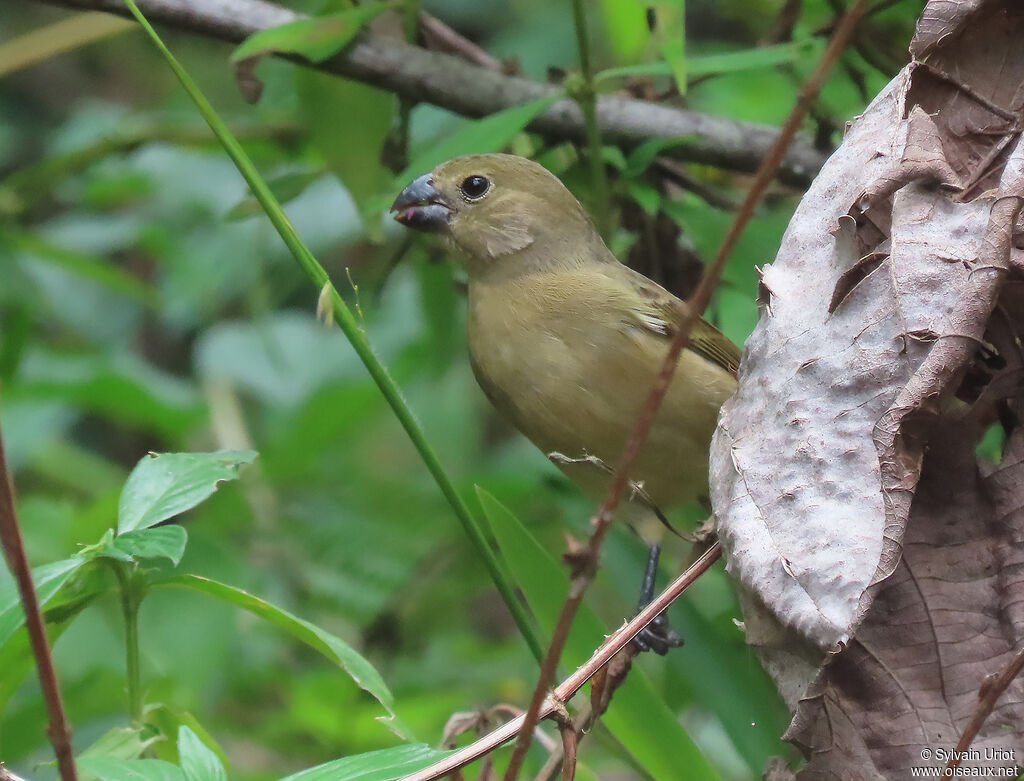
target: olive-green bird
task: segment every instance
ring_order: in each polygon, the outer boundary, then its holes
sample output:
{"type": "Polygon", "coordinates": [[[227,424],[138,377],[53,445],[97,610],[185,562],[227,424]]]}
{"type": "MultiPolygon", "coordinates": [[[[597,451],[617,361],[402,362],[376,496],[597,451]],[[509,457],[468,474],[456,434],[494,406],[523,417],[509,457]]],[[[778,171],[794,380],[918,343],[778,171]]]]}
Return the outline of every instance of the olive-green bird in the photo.
{"type": "MultiPolygon", "coordinates": [[[[686,305],[659,285],[620,263],[606,246],[583,207],[557,177],[533,161],[513,155],[489,154],[454,158],[411,182],[392,204],[396,220],[411,228],[440,233],[459,251],[468,273],[468,338],[472,368],[483,391],[496,408],[590,496],[602,499],[613,467],[620,460],[638,414],[659,371],[686,305]]],[[[721,403],[733,393],[740,352],[723,334],[704,320],[698,320],[646,441],[630,474],[637,486],[619,512],[651,549],[641,604],[652,598],[657,558],[666,523],[661,510],[708,495],[708,450],[721,403]]],[[[662,636],[641,637],[641,643],[662,653],[679,640],[662,624],[662,636]]]]}

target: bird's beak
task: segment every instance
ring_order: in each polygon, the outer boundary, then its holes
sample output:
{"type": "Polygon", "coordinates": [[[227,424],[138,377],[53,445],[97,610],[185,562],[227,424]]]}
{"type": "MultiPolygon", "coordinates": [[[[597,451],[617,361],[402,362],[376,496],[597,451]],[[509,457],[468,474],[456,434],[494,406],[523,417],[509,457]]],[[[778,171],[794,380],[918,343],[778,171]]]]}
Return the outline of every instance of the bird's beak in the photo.
{"type": "Polygon", "coordinates": [[[396,212],[394,219],[408,227],[423,231],[432,232],[447,230],[452,210],[451,206],[433,186],[430,174],[424,174],[414,180],[402,190],[392,205],[391,211],[396,212]]]}

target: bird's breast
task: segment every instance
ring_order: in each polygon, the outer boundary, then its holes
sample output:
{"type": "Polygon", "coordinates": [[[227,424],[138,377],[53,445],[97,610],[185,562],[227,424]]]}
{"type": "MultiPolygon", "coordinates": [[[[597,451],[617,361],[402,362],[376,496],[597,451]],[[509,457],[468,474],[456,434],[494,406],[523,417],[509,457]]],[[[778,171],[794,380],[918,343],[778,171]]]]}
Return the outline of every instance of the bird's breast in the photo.
{"type": "MultiPolygon", "coordinates": [[[[571,458],[595,456],[609,466],[617,464],[667,350],[666,340],[636,334],[600,306],[553,282],[549,284],[532,280],[533,288],[511,285],[470,284],[468,334],[472,365],[479,384],[498,411],[545,453],[557,451],[571,458]]],[[[708,444],[720,404],[731,390],[731,380],[721,372],[708,372],[705,360],[687,350],[634,469],[634,478],[643,481],[659,506],[668,507],[706,492],[708,444]]],[[[566,473],[590,493],[601,494],[608,476],[589,468],[566,468],[566,473]]]]}

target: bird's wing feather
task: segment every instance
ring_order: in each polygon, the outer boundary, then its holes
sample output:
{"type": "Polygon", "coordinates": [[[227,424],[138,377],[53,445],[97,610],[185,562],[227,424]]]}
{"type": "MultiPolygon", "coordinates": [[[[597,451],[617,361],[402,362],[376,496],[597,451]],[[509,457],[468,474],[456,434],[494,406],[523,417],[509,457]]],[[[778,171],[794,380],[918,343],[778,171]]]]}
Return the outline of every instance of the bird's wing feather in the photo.
{"type": "MultiPolygon", "coordinates": [[[[687,305],[669,292],[642,276],[634,273],[630,275],[631,288],[636,294],[631,311],[639,326],[666,339],[674,338],[687,312],[687,305]]],[[[699,316],[691,328],[687,348],[735,376],[739,368],[740,349],[715,327],[699,316]]]]}

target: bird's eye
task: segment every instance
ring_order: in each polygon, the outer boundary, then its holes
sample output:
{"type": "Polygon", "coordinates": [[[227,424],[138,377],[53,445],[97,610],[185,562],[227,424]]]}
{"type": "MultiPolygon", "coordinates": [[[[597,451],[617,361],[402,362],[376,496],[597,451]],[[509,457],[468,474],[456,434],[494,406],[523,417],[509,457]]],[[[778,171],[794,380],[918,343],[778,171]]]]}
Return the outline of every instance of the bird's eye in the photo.
{"type": "Polygon", "coordinates": [[[460,186],[461,193],[469,200],[477,200],[481,198],[486,194],[490,187],[491,183],[487,177],[480,175],[472,175],[463,180],[460,186]]]}

